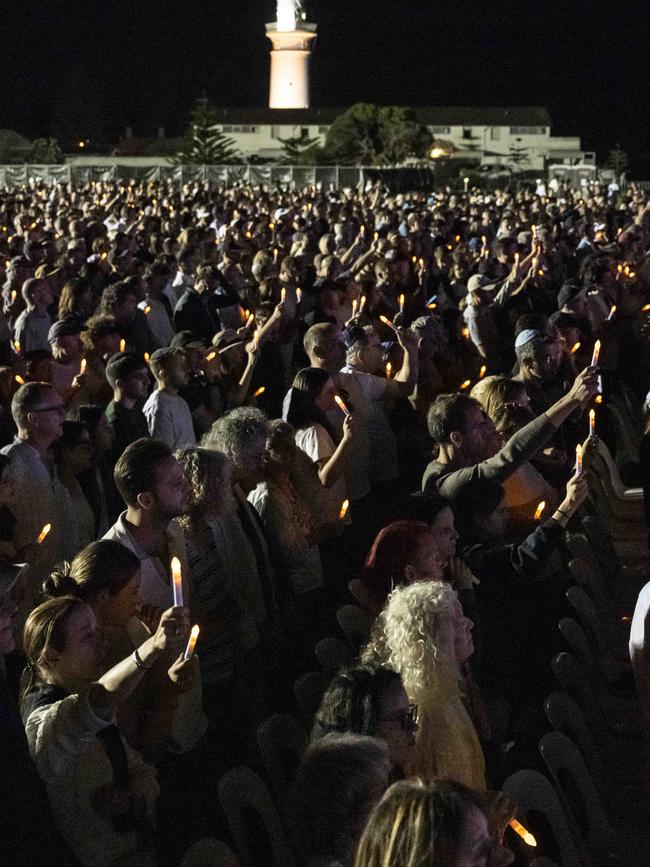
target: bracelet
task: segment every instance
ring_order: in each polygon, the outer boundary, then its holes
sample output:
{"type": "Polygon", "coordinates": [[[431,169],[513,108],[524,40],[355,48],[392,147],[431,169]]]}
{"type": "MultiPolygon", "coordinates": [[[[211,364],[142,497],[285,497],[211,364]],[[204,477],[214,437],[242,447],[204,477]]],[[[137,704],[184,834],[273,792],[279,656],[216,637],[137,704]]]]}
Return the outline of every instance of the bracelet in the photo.
{"type": "Polygon", "coordinates": [[[149,670],[151,668],[145,665],[140,656],[137,647],[132,654],[132,658],[136,665],[138,669],[145,671],[149,670]]]}

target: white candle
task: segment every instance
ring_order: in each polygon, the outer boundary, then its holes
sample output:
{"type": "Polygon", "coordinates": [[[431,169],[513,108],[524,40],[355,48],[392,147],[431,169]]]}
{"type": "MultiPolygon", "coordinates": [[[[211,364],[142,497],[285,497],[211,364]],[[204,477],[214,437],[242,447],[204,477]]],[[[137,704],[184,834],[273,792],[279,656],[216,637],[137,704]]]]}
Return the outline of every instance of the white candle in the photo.
{"type": "Polygon", "coordinates": [[[595,411],[592,407],[589,412],[589,436],[595,436],[595,411]]]}
{"type": "Polygon", "coordinates": [[[47,523],[42,529],[37,539],[37,544],[41,544],[50,532],[51,528],[51,523],[47,523]]]}
{"type": "Polygon", "coordinates": [[[592,368],[598,365],[599,356],[601,347],[601,341],[597,339],[594,345],[591,363],[592,368]]]}
{"type": "Polygon", "coordinates": [[[184,655],[184,659],[190,659],[193,655],[196,643],[199,635],[200,629],[198,625],[194,625],[191,630],[189,638],[184,655]]]}
{"type": "Polygon", "coordinates": [[[183,607],[183,594],[182,577],[181,564],[178,557],[174,556],[171,561],[171,568],[173,588],[174,606],[177,607],[183,607]]]}
{"type": "Polygon", "coordinates": [[[343,400],[339,395],[334,395],[334,399],[336,403],[346,416],[350,416],[350,413],[346,405],[343,400]]]}
{"type": "Polygon", "coordinates": [[[576,474],[581,476],[583,469],[583,452],[581,444],[576,445],[576,474]]]}
{"type": "Polygon", "coordinates": [[[345,499],[342,504],[339,514],[339,520],[343,520],[345,517],[347,513],[349,506],[349,500],[345,499]]]}

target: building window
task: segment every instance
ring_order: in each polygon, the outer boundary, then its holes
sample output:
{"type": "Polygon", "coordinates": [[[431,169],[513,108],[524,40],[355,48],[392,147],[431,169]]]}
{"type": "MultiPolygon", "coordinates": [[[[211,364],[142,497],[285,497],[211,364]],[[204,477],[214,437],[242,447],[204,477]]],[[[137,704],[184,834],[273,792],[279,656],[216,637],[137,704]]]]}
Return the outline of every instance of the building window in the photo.
{"type": "Polygon", "coordinates": [[[300,133],[301,137],[308,138],[310,134],[310,130],[309,127],[301,127],[300,129],[300,133]]]}
{"type": "Polygon", "coordinates": [[[278,126],[272,126],[271,131],[271,137],[274,139],[279,139],[280,137],[280,127],[278,126]]]}
{"type": "Polygon", "coordinates": [[[432,133],[435,135],[449,135],[451,132],[451,128],[448,126],[432,126],[432,133]]]}
{"type": "Polygon", "coordinates": [[[463,128],[462,136],[463,140],[469,140],[473,139],[473,133],[472,128],[463,128]]]}
{"type": "Polygon", "coordinates": [[[490,139],[493,141],[499,141],[501,137],[501,127],[492,127],[490,133],[490,139]]]}
{"type": "Polygon", "coordinates": [[[510,127],[510,135],[546,135],[547,131],[547,127],[538,127],[532,126],[530,127],[524,126],[520,127],[510,127]]]}
{"type": "Polygon", "coordinates": [[[329,126],[320,126],[319,125],[318,130],[319,135],[324,135],[328,134],[329,126]]]}
{"type": "Polygon", "coordinates": [[[232,133],[233,131],[233,127],[231,126],[223,126],[222,128],[222,132],[225,133],[232,133]]]}

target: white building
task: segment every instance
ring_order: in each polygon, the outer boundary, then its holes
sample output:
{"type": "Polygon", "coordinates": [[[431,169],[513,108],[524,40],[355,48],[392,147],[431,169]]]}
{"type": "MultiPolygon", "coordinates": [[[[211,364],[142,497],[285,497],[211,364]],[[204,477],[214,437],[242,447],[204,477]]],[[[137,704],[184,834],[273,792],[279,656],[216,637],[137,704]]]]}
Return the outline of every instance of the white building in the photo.
{"type": "MultiPolygon", "coordinates": [[[[417,120],[431,131],[433,156],[445,156],[482,165],[510,167],[514,164],[523,170],[543,170],[548,163],[595,163],[595,154],[582,151],[580,138],[552,136],[551,120],[546,107],[423,107],[413,109],[417,120]]],[[[231,138],[245,157],[255,156],[270,160],[278,159],[283,154],[280,139],[299,137],[303,134],[324,144],[329,127],[344,108],[279,109],[224,108],[218,110],[224,134],[231,138]]]]}

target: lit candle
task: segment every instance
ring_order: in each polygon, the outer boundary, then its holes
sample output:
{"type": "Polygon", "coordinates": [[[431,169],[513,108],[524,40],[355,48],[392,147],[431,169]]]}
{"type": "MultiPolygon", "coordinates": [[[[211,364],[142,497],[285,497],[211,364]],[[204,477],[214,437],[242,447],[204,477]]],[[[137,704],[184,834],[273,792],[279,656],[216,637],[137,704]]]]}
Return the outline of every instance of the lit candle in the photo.
{"type": "Polygon", "coordinates": [[[273,259],[274,262],[277,262],[278,254],[278,249],[276,248],[274,248],[273,259]]]}
{"type": "Polygon", "coordinates": [[[599,357],[601,346],[601,341],[597,339],[594,345],[592,357],[591,362],[591,367],[596,367],[598,364],[599,357]]]}
{"type": "Polygon", "coordinates": [[[399,305],[399,310],[402,315],[404,312],[405,300],[405,296],[402,292],[398,297],[399,305]]]}
{"type": "Polygon", "coordinates": [[[16,340],[14,343],[15,352],[18,354],[20,354],[21,349],[21,345],[19,340],[16,340]]]}
{"type": "Polygon", "coordinates": [[[595,436],[595,411],[592,407],[589,412],[589,436],[595,436]]]}
{"type": "Polygon", "coordinates": [[[16,382],[20,385],[24,385],[25,381],[23,377],[17,374],[14,378],[16,382]]]}
{"type": "Polygon", "coordinates": [[[424,265],[424,259],[420,257],[419,262],[420,267],[423,267],[424,265]]]}
{"type": "Polygon", "coordinates": [[[617,306],[616,304],[613,304],[610,309],[609,314],[607,318],[609,320],[611,320],[616,312],[617,306]]]}
{"type": "Polygon", "coordinates": [[[253,336],[253,340],[256,348],[259,347],[259,343],[260,337],[259,329],[256,329],[253,336]]]}
{"type": "Polygon", "coordinates": [[[334,399],[336,403],[346,416],[350,416],[350,413],[346,405],[343,400],[339,395],[334,395],[334,399]]]}
{"type": "Polygon", "coordinates": [[[650,304],[646,304],[642,309],[642,312],[646,312],[650,311],[650,304]]]}
{"type": "Polygon", "coordinates": [[[581,444],[577,444],[576,449],[576,462],[575,469],[577,475],[581,475],[583,470],[583,450],[581,444]]]}
{"type": "Polygon", "coordinates": [[[571,350],[570,349],[571,354],[575,354],[580,347],[581,346],[581,342],[579,341],[574,344],[574,345],[571,350]]]}
{"type": "Polygon", "coordinates": [[[286,301],[286,290],[283,286],[281,289],[280,301],[283,303],[286,301]]]}
{"type": "Polygon", "coordinates": [[[415,265],[417,261],[417,257],[416,256],[412,256],[412,263],[415,265]]]}
{"type": "Polygon", "coordinates": [[[377,241],[379,237],[379,235],[377,231],[375,231],[373,236],[375,241],[377,241]]]}
{"type": "Polygon", "coordinates": [[[199,635],[200,629],[198,625],[194,625],[191,630],[189,639],[186,648],[184,655],[184,659],[190,659],[193,655],[196,643],[199,635]]]}
{"type": "Polygon", "coordinates": [[[471,384],[471,380],[467,379],[469,380],[464,381],[460,386],[460,390],[464,390],[468,388],[471,384]]]}
{"type": "Polygon", "coordinates": [[[516,252],[514,258],[515,266],[519,266],[520,256],[519,252],[516,252]]]}
{"type": "Polygon", "coordinates": [[[430,302],[426,304],[427,309],[428,309],[432,310],[436,308],[437,308],[437,303],[433,302],[430,302]]]}
{"type": "Polygon", "coordinates": [[[251,313],[248,317],[246,323],[246,327],[248,330],[251,326],[255,318],[253,313],[251,313]]]}
{"type": "Polygon", "coordinates": [[[535,837],[523,825],[513,818],[508,823],[510,827],[514,830],[516,834],[520,836],[529,847],[536,847],[537,843],[535,837]]]}
{"type": "Polygon", "coordinates": [[[297,303],[300,304],[302,300],[302,291],[300,287],[296,288],[296,293],[297,303]]]}
{"type": "Polygon", "coordinates": [[[538,506],[535,512],[534,516],[534,520],[537,521],[540,519],[546,505],[545,501],[541,501],[538,506]]]}
{"type": "Polygon", "coordinates": [[[364,237],[365,233],[365,225],[362,224],[360,227],[360,236],[363,237],[364,237]]]}
{"type": "Polygon", "coordinates": [[[178,557],[174,556],[171,560],[171,568],[173,588],[174,607],[183,607],[183,594],[182,577],[181,564],[178,557]]]}
{"type": "Polygon", "coordinates": [[[260,386],[254,393],[253,397],[257,398],[265,392],[266,388],[265,386],[260,386]]]}
{"type": "Polygon", "coordinates": [[[126,342],[124,338],[123,337],[120,341],[120,352],[124,352],[126,348],[126,342]]]}
{"type": "Polygon", "coordinates": [[[487,238],[484,234],[481,238],[483,248],[484,247],[487,245],[487,238]]]}
{"type": "Polygon", "coordinates": [[[389,327],[395,331],[395,327],[392,321],[387,317],[383,315],[380,315],[379,320],[385,325],[389,327]]]}
{"type": "Polygon", "coordinates": [[[11,295],[11,301],[13,304],[16,300],[17,296],[17,292],[16,290],[12,290],[11,295]]]}
{"type": "Polygon", "coordinates": [[[359,309],[359,313],[360,315],[363,311],[366,303],[366,296],[362,295],[360,299],[359,309]]]}
{"type": "Polygon", "coordinates": [[[356,298],[352,300],[352,318],[356,318],[357,310],[358,302],[356,298]]]}
{"type": "Polygon", "coordinates": [[[47,523],[42,529],[40,533],[37,538],[37,544],[41,545],[49,533],[51,529],[51,523],[47,523]]]}
{"type": "Polygon", "coordinates": [[[603,402],[603,398],[602,394],[597,394],[595,398],[595,403],[598,404],[602,404],[603,402]]]}
{"type": "Polygon", "coordinates": [[[150,305],[146,305],[144,309],[144,313],[145,315],[149,315],[152,309],[150,305]]]}
{"type": "Polygon", "coordinates": [[[147,352],[145,352],[144,355],[144,360],[147,364],[149,362],[150,354],[147,352]]]}
{"type": "Polygon", "coordinates": [[[339,520],[343,520],[345,517],[347,513],[349,506],[349,500],[345,499],[342,504],[339,514],[339,520]]]}
{"type": "Polygon", "coordinates": [[[463,327],[461,333],[464,338],[469,339],[470,337],[469,327],[463,327]]]}
{"type": "Polygon", "coordinates": [[[85,357],[81,359],[80,369],[80,373],[81,375],[85,374],[87,365],[87,361],[85,357]]]}
{"type": "Polygon", "coordinates": [[[217,351],[211,351],[206,357],[206,361],[209,362],[213,360],[217,355],[217,351]]]}
{"type": "Polygon", "coordinates": [[[386,363],[386,378],[389,379],[391,378],[392,369],[392,365],[390,361],[386,363]]]}

